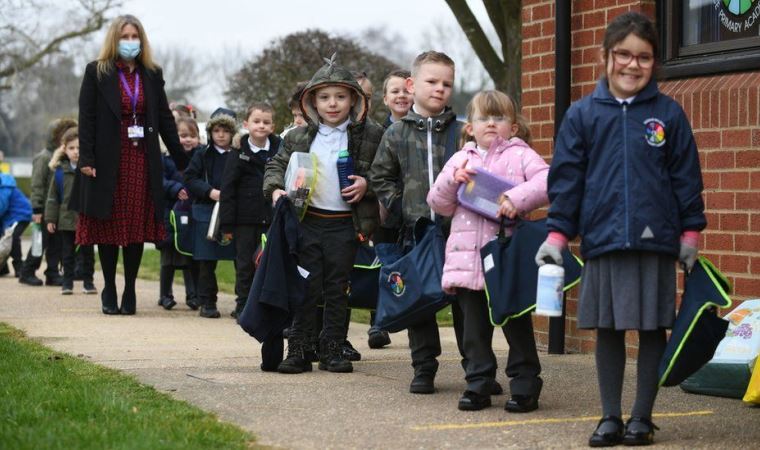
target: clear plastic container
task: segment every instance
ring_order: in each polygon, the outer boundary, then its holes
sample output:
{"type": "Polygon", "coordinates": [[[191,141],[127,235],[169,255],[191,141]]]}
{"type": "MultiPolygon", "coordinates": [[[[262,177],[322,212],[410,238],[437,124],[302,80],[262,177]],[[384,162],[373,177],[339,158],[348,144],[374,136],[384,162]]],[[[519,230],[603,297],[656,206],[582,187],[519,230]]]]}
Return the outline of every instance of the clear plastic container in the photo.
{"type": "Polygon", "coordinates": [[[43,252],[43,242],[42,229],[40,224],[34,223],[32,227],[32,238],[31,255],[34,257],[41,257],[43,252]]]}
{"type": "MultiPolygon", "coordinates": [[[[493,221],[501,221],[498,215],[499,205],[499,200],[502,194],[516,185],[481,168],[475,168],[475,174],[470,176],[470,182],[460,186],[458,192],[458,200],[461,205],[493,221]]],[[[510,225],[515,222],[507,219],[505,223],[510,225]]]]}
{"type": "Polygon", "coordinates": [[[553,264],[545,264],[539,268],[538,272],[536,308],[535,313],[539,315],[553,317],[558,317],[562,315],[563,301],[564,273],[564,267],[553,264]]]}
{"type": "Polygon", "coordinates": [[[295,152],[291,156],[285,175],[285,190],[288,196],[298,211],[299,217],[303,217],[308,206],[311,195],[316,185],[317,176],[316,165],[311,154],[302,152],[295,152]]]}

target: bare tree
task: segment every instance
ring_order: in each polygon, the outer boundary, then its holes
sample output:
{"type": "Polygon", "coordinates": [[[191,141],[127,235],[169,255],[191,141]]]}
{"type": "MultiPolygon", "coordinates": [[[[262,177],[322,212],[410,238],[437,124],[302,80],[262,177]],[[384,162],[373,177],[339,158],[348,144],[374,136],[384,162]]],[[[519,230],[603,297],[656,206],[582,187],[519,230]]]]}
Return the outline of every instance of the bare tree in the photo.
{"type": "Polygon", "coordinates": [[[161,66],[165,80],[165,89],[167,97],[170,101],[178,101],[189,104],[191,96],[197,92],[206,82],[209,77],[206,68],[207,64],[203,63],[204,58],[199,58],[192,52],[180,47],[169,47],[157,49],[155,58],[161,66]]]}
{"type": "Polygon", "coordinates": [[[82,38],[101,29],[108,19],[109,12],[120,5],[119,0],[79,0],[67,10],[52,2],[41,0],[0,0],[0,89],[9,89],[15,76],[41,62],[45,57],[59,52],[62,46],[68,42],[82,38]]]}
{"type": "Polygon", "coordinates": [[[491,44],[485,32],[465,0],[445,0],[465,34],[475,52],[493,81],[497,89],[503,90],[519,102],[521,90],[521,18],[522,0],[483,0],[489,19],[496,31],[501,46],[500,53],[491,44]]]}

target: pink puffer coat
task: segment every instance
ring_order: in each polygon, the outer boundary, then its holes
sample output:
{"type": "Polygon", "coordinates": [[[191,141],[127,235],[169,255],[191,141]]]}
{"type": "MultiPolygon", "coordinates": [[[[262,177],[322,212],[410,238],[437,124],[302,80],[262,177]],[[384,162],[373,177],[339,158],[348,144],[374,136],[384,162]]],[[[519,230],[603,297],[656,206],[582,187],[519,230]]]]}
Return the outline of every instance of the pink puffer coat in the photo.
{"type": "Polygon", "coordinates": [[[548,203],[547,188],[548,165],[532,148],[519,138],[512,138],[507,141],[497,137],[483,160],[477,150],[474,142],[469,142],[447,162],[427,196],[427,202],[436,213],[445,216],[453,216],[450,235],[447,241],[442,286],[446,292],[453,293],[456,288],[464,288],[472,290],[484,290],[484,280],[480,254],[480,249],[497,235],[499,225],[459,205],[457,198],[458,183],[454,181],[455,171],[468,161],[467,168],[482,167],[494,174],[518,184],[513,188],[505,192],[522,216],[548,203]]]}

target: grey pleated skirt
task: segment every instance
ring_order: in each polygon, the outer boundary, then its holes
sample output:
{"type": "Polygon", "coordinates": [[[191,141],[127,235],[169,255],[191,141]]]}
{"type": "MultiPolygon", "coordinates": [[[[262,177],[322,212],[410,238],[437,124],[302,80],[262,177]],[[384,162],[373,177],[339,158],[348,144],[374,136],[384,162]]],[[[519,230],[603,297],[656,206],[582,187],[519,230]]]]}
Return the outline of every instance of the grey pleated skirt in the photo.
{"type": "Polygon", "coordinates": [[[676,291],[675,268],[675,258],[669,255],[650,252],[634,251],[621,251],[606,254],[586,261],[582,273],[578,314],[578,327],[586,329],[605,328],[620,330],[654,330],[660,328],[671,328],[675,318],[675,297],[676,291]]]}

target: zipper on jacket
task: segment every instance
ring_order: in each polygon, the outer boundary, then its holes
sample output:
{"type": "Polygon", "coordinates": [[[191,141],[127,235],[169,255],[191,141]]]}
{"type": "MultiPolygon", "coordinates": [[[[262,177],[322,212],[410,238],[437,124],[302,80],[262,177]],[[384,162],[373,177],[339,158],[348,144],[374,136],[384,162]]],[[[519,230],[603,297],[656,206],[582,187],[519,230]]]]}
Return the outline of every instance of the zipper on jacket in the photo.
{"type": "Polygon", "coordinates": [[[630,248],[631,244],[630,242],[629,217],[629,197],[628,174],[628,157],[627,124],[627,104],[625,101],[622,105],[623,121],[622,125],[623,131],[624,155],[624,200],[625,216],[624,214],[625,222],[625,248],[630,248]]]}
{"type": "MultiPolygon", "coordinates": [[[[428,168],[429,190],[431,189],[434,183],[433,164],[432,139],[432,118],[428,117],[426,122],[427,142],[427,158],[428,168]]],[[[431,207],[430,212],[431,216],[431,220],[435,221],[435,214],[431,207]]]]}

